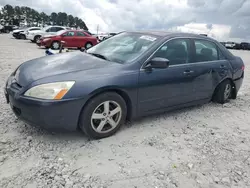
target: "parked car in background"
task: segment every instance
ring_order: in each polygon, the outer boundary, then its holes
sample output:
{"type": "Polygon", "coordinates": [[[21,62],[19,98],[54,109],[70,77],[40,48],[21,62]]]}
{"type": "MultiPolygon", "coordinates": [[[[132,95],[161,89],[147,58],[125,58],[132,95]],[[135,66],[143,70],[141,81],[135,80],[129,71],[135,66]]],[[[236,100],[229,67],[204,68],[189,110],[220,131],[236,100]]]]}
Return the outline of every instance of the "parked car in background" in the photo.
{"type": "Polygon", "coordinates": [[[240,44],[235,42],[226,42],[225,45],[226,48],[231,49],[240,49],[240,44]]]}
{"type": "Polygon", "coordinates": [[[103,33],[101,34],[97,34],[96,36],[99,41],[102,41],[109,37],[109,34],[107,33],[103,33]]]}
{"type": "Polygon", "coordinates": [[[0,29],[0,33],[9,33],[18,28],[17,26],[13,25],[7,25],[9,26],[4,26],[2,27],[4,28],[0,29]]]}
{"type": "Polygon", "coordinates": [[[219,42],[224,46],[225,46],[226,42],[219,42]]]}
{"type": "Polygon", "coordinates": [[[124,32],[96,45],[84,52],[73,52],[39,58],[22,63],[8,78],[4,88],[6,99],[16,116],[29,124],[43,127],[50,130],[64,129],[70,131],[80,128],[87,136],[98,139],[110,136],[117,132],[126,119],[131,119],[152,114],[206,103],[212,101],[222,104],[236,98],[244,77],[244,64],[241,58],[235,56],[220,43],[210,38],[193,34],[162,32],[152,32],[124,32]]]}
{"type": "Polygon", "coordinates": [[[18,30],[14,30],[12,35],[17,39],[26,39],[26,33],[30,31],[34,31],[41,30],[41,28],[39,27],[28,27],[30,28],[26,28],[18,30]]]}
{"type": "Polygon", "coordinates": [[[70,30],[70,28],[69,27],[57,26],[48,26],[46,27],[41,30],[32,31],[28,31],[27,36],[26,34],[27,39],[31,40],[33,42],[37,43],[42,36],[47,35],[53,35],[57,32],[63,30],[70,30]]]}
{"type": "Polygon", "coordinates": [[[19,33],[21,39],[27,39],[27,37],[26,37],[28,33],[28,32],[37,31],[41,30],[41,27],[29,27],[31,28],[27,28],[26,30],[19,33]]]}
{"type": "Polygon", "coordinates": [[[14,38],[18,38],[19,33],[25,30],[26,29],[28,28],[23,27],[25,28],[20,28],[12,31],[12,35],[14,38]]]}
{"type": "Polygon", "coordinates": [[[240,45],[240,49],[245,50],[250,50],[250,43],[246,42],[242,42],[240,45]]]}
{"type": "Polygon", "coordinates": [[[43,46],[47,48],[58,49],[60,48],[60,42],[62,41],[66,42],[65,43],[64,47],[73,48],[81,48],[83,47],[87,49],[97,44],[97,39],[91,35],[83,31],[77,30],[61,30],[63,31],[59,31],[54,35],[50,35],[42,37],[40,39],[37,43],[38,46],[43,46]]]}
{"type": "Polygon", "coordinates": [[[118,34],[116,33],[109,33],[108,36],[103,37],[103,40],[105,40],[114,36],[118,34]]]}

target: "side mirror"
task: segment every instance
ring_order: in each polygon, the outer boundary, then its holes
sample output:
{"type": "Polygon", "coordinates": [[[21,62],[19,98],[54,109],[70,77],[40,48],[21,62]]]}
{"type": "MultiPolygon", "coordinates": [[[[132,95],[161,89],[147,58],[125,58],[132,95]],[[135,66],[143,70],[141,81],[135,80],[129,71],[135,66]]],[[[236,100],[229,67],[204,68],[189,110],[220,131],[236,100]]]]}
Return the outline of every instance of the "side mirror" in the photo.
{"type": "Polygon", "coordinates": [[[157,58],[153,58],[146,66],[146,68],[151,68],[149,69],[153,68],[160,69],[164,69],[169,67],[169,60],[165,58],[155,57],[157,58]]]}

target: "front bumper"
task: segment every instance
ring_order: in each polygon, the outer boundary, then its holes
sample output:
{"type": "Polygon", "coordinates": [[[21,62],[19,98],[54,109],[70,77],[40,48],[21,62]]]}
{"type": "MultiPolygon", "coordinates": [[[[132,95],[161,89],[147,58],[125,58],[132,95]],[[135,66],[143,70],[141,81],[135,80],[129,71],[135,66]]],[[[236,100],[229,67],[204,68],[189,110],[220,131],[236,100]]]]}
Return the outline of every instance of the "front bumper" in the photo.
{"type": "Polygon", "coordinates": [[[12,35],[14,38],[18,38],[19,36],[20,35],[16,33],[12,33],[12,35]]]}
{"type": "Polygon", "coordinates": [[[50,40],[46,41],[40,40],[36,43],[39,47],[43,46],[46,47],[50,47],[51,45],[51,41],[50,40]]]}
{"type": "Polygon", "coordinates": [[[10,105],[12,110],[19,119],[30,125],[35,126],[41,127],[45,129],[54,131],[63,130],[72,131],[77,129],[79,116],[82,108],[82,103],[78,100],[80,99],[55,101],[43,100],[34,99],[22,96],[20,93],[23,93],[22,88],[15,83],[11,83],[14,78],[11,78],[10,84],[7,83],[4,92],[7,101],[10,105]]]}

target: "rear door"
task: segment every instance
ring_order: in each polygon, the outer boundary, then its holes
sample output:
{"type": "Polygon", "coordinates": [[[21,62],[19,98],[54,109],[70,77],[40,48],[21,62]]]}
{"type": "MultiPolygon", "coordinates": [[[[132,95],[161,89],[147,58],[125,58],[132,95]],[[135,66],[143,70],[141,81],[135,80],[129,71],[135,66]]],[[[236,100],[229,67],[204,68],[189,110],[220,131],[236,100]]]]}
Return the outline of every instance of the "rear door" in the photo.
{"type": "Polygon", "coordinates": [[[194,93],[194,100],[200,100],[210,98],[212,97],[215,87],[225,78],[231,73],[231,66],[229,62],[223,55],[216,44],[212,41],[200,39],[192,39],[193,48],[192,57],[190,63],[191,68],[192,66],[192,75],[195,84],[193,89],[194,93]]]}
{"type": "Polygon", "coordinates": [[[76,35],[74,39],[75,46],[78,47],[85,47],[85,45],[87,41],[87,37],[85,33],[80,31],[76,31],[76,35]]]}

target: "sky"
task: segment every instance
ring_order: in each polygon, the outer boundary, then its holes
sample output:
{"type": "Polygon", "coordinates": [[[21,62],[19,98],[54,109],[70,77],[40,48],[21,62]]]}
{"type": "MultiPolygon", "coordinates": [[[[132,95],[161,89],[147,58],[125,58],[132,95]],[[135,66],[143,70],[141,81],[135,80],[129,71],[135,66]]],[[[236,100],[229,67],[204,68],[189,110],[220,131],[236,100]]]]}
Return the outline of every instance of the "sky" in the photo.
{"type": "Polygon", "coordinates": [[[0,6],[7,4],[31,7],[39,11],[43,11],[49,14],[52,12],[65,12],[81,18],[85,21],[91,32],[96,32],[98,26],[100,32],[117,32],[127,30],[162,30],[186,32],[196,33],[200,34],[203,33],[218,40],[223,41],[231,40],[238,41],[250,41],[250,0],[0,0],[0,6]]]}

